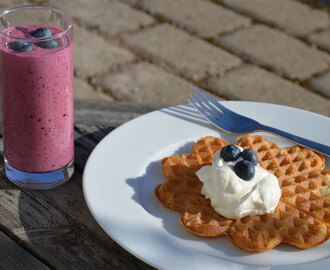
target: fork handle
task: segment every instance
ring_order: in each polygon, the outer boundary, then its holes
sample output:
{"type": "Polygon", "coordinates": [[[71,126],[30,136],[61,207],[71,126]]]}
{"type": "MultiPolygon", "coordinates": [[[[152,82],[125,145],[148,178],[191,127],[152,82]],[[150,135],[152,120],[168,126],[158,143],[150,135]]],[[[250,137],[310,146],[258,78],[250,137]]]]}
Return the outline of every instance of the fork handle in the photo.
{"type": "Polygon", "coordinates": [[[281,137],[285,139],[298,144],[316,151],[326,155],[326,156],[330,157],[330,147],[326,145],[318,143],[315,142],[298,136],[294,135],[291,134],[278,129],[267,126],[262,125],[261,127],[262,131],[265,131],[281,137]]]}

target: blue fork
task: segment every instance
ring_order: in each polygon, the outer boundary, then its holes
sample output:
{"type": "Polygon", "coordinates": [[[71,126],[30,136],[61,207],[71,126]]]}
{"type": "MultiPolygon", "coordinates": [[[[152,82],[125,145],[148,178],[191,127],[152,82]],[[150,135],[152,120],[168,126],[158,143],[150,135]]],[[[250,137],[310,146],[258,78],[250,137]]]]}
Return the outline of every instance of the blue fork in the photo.
{"type": "Polygon", "coordinates": [[[232,111],[227,108],[221,104],[213,98],[200,89],[196,89],[188,98],[188,101],[208,120],[217,127],[226,132],[234,134],[242,134],[256,132],[268,132],[279,136],[285,139],[316,151],[326,155],[330,157],[330,148],[329,146],[314,142],[292,134],[267,126],[263,125],[256,121],[250,118],[243,116],[232,111]]]}

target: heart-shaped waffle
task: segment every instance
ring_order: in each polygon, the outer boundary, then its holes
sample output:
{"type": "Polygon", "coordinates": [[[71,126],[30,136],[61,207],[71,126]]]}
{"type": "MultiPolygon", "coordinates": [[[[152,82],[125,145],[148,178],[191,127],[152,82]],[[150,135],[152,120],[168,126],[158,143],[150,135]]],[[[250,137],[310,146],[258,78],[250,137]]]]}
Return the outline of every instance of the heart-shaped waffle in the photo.
{"type": "Polygon", "coordinates": [[[216,237],[226,234],[235,245],[245,250],[259,252],[268,250],[283,242],[304,249],[314,247],[328,240],[330,233],[328,227],[330,223],[330,208],[329,199],[330,171],[326,170],[321,171],[324,167],[324,157],[308,149],[296,146],[286,148],[282,148],[260,136],[243,136],[238,139],[238,145],[244,148],[251,148],[257,153],[259,165],[277,176],[283,194],[274,213],[260,216],[252,216],[233,221],[220,215],[211,207],[210,200],[201,195],[202,184],[195,174],[201,167],[212,163],[214,153],[229,143],[219,138],[208,136],[199,140],[193,147],[191,154],[177,155],[167,157],[162,160],[162,171],[169,181],[156,187],[155,192],[158,199],[164,206],[182,212],[180,222],[186,229],[201,237],[216,237]]]}

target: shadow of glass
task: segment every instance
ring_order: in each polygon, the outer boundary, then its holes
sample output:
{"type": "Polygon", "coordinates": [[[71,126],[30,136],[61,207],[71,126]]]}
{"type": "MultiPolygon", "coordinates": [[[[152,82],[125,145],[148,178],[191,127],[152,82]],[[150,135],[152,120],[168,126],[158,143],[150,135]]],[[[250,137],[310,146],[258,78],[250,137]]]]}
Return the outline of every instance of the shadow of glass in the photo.
{"type": "Polygon", "coordinates": [[[85,165],[89,156],[98,143],[106,136],[112,131],[116,128],[112,127],[105,127],[107,128],[100,129],[93,132],[89,132],[88,134],[81,136],[75,139],[75,168],[79,170],[82,173],[85,165]]]}
{"type": "Polygon", "coordinates": [[[76,161],[75,165],[76,169],[72,178],[62,185],[52,189],[46,190],[33,190],[21,189],[7,180],[3,181],[0,186],[6,189],[6,193],[9,198],[7,204],[12,203],[7,207],[8,219],[8,229],[12,231],[24,247],[38,256],[38,258],[42,258],[55,269],[66,269],[68,265],[73,265],[77,268],[86,269],[103,269],[105,265],[114,266],[124,260],[128,260],[127,265],[131,267],[138,265],[144,269],[153,269],[122,248],[109,237],[98,224],[93,217],[86,204],[82,188],[82,169],[90,154],[99,141],[109,133],[114,128],[105,128],[79,137],[75,141],[75,155],[76,161]]]}

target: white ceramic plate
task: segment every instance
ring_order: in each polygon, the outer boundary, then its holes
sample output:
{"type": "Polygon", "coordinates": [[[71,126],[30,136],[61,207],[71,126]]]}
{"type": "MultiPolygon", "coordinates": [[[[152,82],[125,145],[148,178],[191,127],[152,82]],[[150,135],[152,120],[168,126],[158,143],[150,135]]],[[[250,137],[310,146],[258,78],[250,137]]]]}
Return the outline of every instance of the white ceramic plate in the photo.
{"type": "MultiPolygon", "coordinates": [[[[89,208],[97,221],[108,234],[123,247],[137,257],[155,267],[165,269],[234,269],[253,269],[259,268],[304,269],[329,269],[330,261],[330,240],[317,248],[302,250],[282,244],[269,251],[262,253],[250,253],[242,251],[233,245],[225,236],[213,239],[199,238],[182,228],[179,222],[179,213],[164,207],[158,202],[153,193],[155,186],[167,181],[161,172],[161,159],[166,156],[190,152],[192,145],[198,138],[209,135],[219,136],[235,144],[236,136],[228,135],[215,128],[204,120],[190,105],[181,105],[149,113],[130,121],[114,130],[99,143],[90,156],[85,168],[83,178],[83,190],[89,208]]],[[[324,144],[329,144],[330,124],[329,118],[313,113],[288,107],[264,103],[228,101],[222,103],[234,111],[276,128],[317,141],[324,144]]],[[[290,146],[287,142],[267,134],[261,134],[274,141],[280,146],[290,146]]],[[[329,158],[327,158],[327,167],[329,168],[329,158]]]]}

